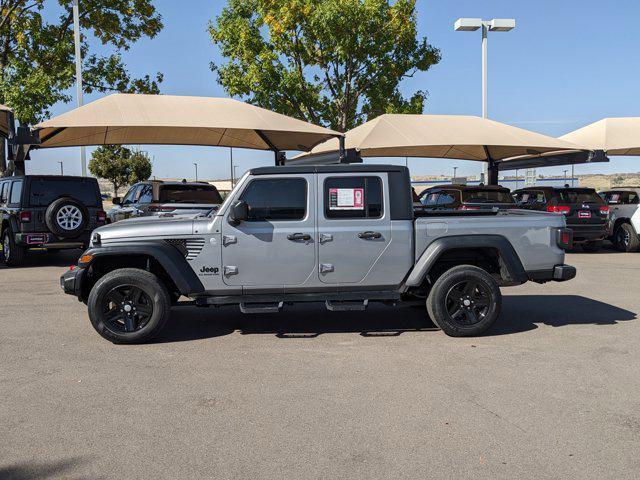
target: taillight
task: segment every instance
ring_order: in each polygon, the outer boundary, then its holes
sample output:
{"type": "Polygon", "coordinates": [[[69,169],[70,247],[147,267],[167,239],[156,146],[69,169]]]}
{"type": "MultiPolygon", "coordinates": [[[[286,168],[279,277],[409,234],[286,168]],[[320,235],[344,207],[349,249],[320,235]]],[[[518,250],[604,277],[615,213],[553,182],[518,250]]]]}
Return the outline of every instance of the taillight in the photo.
{"type": "Polygon", "coordinates": [[[97,221],[100,222],[105,222],[106,220],[106,213],[103,211],[98,211],[97,214],[97,221]]]}
{"type": "Polygon", "coordinates": [[[480,210],[480,207],[469,206],[465,205],[460,205],[462,206],[458,207],[458,210],[466,211],[475,210],[480,210]]]}
{"type": "Polygon", "coordinates": [[[553,213],[557,213],[567,215],[570,211],[570,207],[568,206],[552,205],[554,206],[549,206],[547,207],[547,211],[553,213]]]}
{"type": "Polygon", "coordinates": [[[566,250],[571,249],[573,245],[573,231],[568,228],[559,228],[557,231],[557,235],[556,242],[559,248],[566,250]]]}
{"type": "Polygon", "coordinates": [[[21,212],[20,212],[19,216],[20,222],[25,223],[27,223],[31,221],[31,212],[25,211],[21,212]]]}
{"type": "Polygon", "coordinates": [[[608,216],[610,211],[609,206],[601,206],[599,209],[601,215],[608,216]]]}

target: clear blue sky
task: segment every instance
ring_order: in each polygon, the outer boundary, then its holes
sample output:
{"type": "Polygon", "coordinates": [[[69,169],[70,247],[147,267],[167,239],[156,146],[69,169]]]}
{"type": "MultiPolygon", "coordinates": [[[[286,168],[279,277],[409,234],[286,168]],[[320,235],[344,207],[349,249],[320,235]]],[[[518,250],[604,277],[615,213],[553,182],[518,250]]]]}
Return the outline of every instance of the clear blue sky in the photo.
{"type": "MultiPolygon", "coordinates": [[[[409,94],[418,89],[430,91],[425,113],[481,115],[480,32],[454,32],[453,23],[457,17],[516,18],[516,29],[507,33],[489,33],[489,118],[550,135],[557,136],[604,117],[623,116],[640,116],[640,58],[638,51],[640,40],[640,3],[636,0],[561,0],[514,1],[508,0],[417,0],[419,32],[442,51],[442,61],[431,70],[404,81],[401,89],[409,94]]],[[[156,0],[156,4],[164,20],[165,28],[155,39],[138,42],[123,57],[134,74],[164,72],[165,78],[161,91],[168,94],[226,96],[209,67],[210,61],[220,59],[217,50],[211,43],[206,29],[208,21],[220,12],[226,2],[216,0],[156,0]]],[[[145,148],[154,158],[154,175],[161,177],[193,177],[193,162],[198,162],[200,178],[229,178],[228,148],[150,146],[145,148]]],[[[78,149],[67,148],[35,152],[26,170],[35,173],[56,173],[59,168],[57,161],[64,161],[65,173],[76,174],[80,171],[78,149]]],[[[479,173],[480,164],[472,162],[412,158],[409,165],[413,174],[449,174],[455,164],[459,167],[458,174],[469,175],[479,173]]],[[[576,173],[640,172],[640,158],[613,157],[609,165],[577,166],[576,173]]],[[[252,166],[271,163],[273,155],[245,150],[234,150],[235,157],[239,174],[252,166]]],[[[69,105],[55,105],[53,114],[61,113],[73,107],[69,105]]],[[[539,170],[545,174],[562,173],[563,167],[539,170]]]]}

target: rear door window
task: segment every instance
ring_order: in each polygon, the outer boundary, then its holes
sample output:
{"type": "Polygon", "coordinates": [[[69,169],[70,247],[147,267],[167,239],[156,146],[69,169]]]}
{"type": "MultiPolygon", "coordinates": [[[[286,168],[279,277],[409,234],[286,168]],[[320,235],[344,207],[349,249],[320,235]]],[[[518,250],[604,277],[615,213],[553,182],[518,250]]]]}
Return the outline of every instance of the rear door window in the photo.
{"type": "Polygon", "coordinates": [[[463,203],[480,203],[484,204],[495,203],[515,203],[508,190],[486,189],[487,190],[477,189],[462,191],[462,199],[463,203]]]}
{"type": "Polygon", "coordinates": [[[606,192],[604,195],[604,199],[606,203],[610,204],[615,205],[623,203],[623,192],[606,192]]]}
{"type": "Polygon", "coordinates": [[[302,178],[273,178],[271,179],[255,179],[251,181],[239,198],[247,203],[249,212],[248,221],[266,221],[283,220],[288,221],[304,219],[306,215],[307,199],[307,181],[302,178]]]}
{"type": "Polygon", "coordinates": [[[18,180],[20,181],[16,181],[12,182],[11,189],[9,204],[19,204],[20,202],[22,190],[22,184],[23,184],[22,180],[18,180]]]}
{"type": "Polygon", "coordinates": [[[522,191],[514,194],[513,199],[514,197],[515,202],[521,205],[540,205],[546,203],[546,197],[543,191],[522,191]]]}
{"type": "Polygon", "coordinates": [[[421,203],[426,206],[433,206],[437,205],[439,194],[439,192],[426,192],[421,198],[421,203]]]}
{"type": "Polygon", "coordinates": [[[211,185],[206,185],[160,185],[159,200],[162,203],[184,203],[221,204],[223,200],[215,187],[211,185]]]}
{"type": "Polygon", "coordinates": [[[0,204],[5,204],[7,200],[7,194],[9,182],[5,181],[4,182],[0,182],[0,204]]]}
{"type": "Polygon", "coordinates": [[[46,206],[62,196],[71,196],[87,206],[99,206],[101,203],[100,195],[95,180],[70,179],[62,178],[33,177],[30,182],[29,187],[29,202],[31,206],[46,206]]]}
{"type": "Polygon", "coordinates": [[[325,219],[347,219],[380,218],[383,214],[383,202],[382,185],[380,177],[374,176],[361,177],[357,176],[331,177],[326,179],[324,183],[324,201],[325,219]]]}
{"type": "Polygon", "coordinates": [[[151,184],[144,184],[141,189],[139,194],[138,203],[142,203],[147,204],[152,202],[153,200],[153,188],[151,184]]]}
{"type": "Polygon", "coordinates": [[[455,202],[455,192],[451,191],[443,191],[439,196],[437,204],[439,206],[447,207],[453,205],[455,202]]]}
{"type": "Polygon", "coordinates": [[[124,205],[133,203],[136,201],[138,193],[139,190],[142,185],[133,185],[135,186],[131,187],[125,196],[122,203],[124,205]]]}
{"type": "Polygon", "coordinates": [[[588,190],[564,189],[566,190],[557,190],[558,200],[560,204],[571,204],[594,203],[600,204],[604,203],[601,197],[597,194],[595,190],[592,191],[588,190]]]}

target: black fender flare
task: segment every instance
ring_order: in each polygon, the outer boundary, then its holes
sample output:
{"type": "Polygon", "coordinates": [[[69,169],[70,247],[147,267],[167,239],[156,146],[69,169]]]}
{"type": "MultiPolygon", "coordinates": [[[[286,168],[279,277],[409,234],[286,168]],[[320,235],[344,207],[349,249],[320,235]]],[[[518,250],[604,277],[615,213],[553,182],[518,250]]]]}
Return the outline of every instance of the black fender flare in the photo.
{"type": "MultiPolygon", "coordinates": [[[[13,232],[14,234],[20,232],[18,222],[16,216],[17,215],[5,214],[2,219],[2,224],[6,221],[13,232]]],[[[0,234],[4,233],[5,226],[4,228],[0,223],[0,234]]]]}
{"type": "Polygon", "coordinates": [[[145,242],[128,242],[116,243],[103,246],[95,246],[87,250],[83,255],[92,255],[90,263],[79,263],[79,267],[86,268],[97,259],[112,256],[147,256],[153,258],[166,272],[174,282],[182,295],[187,295],[204,292],[204,286],[189,263],[176,247],[162,241],[149,241],[145,242]]]}
{"type": "Polygon", "coordinates": [[[442,237],[433,241],[421,255],[405,282],[407,286],[420,286],[432,267],[445,252],[455,249],[476,248],[492,248],[498,251],[510,278],[508,280],[514,283],[524,283],[528,280],[528,276],[516,251],[507,238],[501,235],[461,235],[442,237]]]}

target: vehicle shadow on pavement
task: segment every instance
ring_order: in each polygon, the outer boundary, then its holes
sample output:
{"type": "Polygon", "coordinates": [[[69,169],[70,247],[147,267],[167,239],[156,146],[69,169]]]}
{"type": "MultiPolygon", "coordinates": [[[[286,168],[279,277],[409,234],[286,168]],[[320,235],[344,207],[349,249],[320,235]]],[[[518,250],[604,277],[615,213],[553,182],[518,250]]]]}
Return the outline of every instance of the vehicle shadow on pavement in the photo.
{"type": "Polygon", "coordinates": [[[425,308],[370,306],[366,311],[334,312],[327,311],[322,304],[308,304],[285,307],[281,313],[248,315],[240,313],[237,307],[206,308],[180,307],[173,309],[171,318],[164,329],[153,342],[158,343],[187,341],[227,335],[237,331],[242,334],[271,334],[283,339],[300,338],[315,338],[326,333],[356,333],[366,337],[379,337],[398,336],[407,331],[433,331],[438,330],[427,317],[425,308]]]}
{"type": "Polygon", "coordinates": [[[524,332],[538,328],[538,323],[554,327],[560,327],[570,325],[614,325],[622,321],[636,320],[636,313],[602,302],[578,295],[509,295],[503,297],[503,304],[501,316],[494,325],[485,335],[490,336],[510,334],[524,332]]]}
{"type": "MultiPolygon", "coordinates": [[[[438,330],[428,317],[425,308],[371,306],[366,311],[338,312],[329,312],[319,303],[286,307],[281,313],[253,315],[243,315],[237,307],[201,308],[184,306],[173,309],[171,318],[154,343],[169,343],[218,337],[238,332],[243,335],[258,334],[270,334],[282,339],[306,338],[313,339],[323,334],[338,333],[356,333],[365,337],[381,337],[398,336],[405,332],[432,332],[438,330]]],[[[602,302],[577,295],[510,295],[504,297],[501,316],[485,335],[494,336],[521,333],[535,329],[541,324],[557,327],[569,325],[614,325],[622,321],[635,320],[636,313],[602,302]]]]}
{"type": "Polygon", "coordinates": [[[52,266],[53,267],[68,267],[77,264],[78,260],[82,253],[82,250],[69,250],[47,253],[49,252],[40,251],[28,252],[25,257],[23,265],[16,267],[7,267],[4,263],[4,258],[0,264],[0,270],[18,270],[28,268],[36,268],[52,266]]]}
{"type": "MultiPolygon", "coordinates": [[[[68,478],[77,467],[84,465],[87,461],[80,457],[74,457],[69,459],[54,461],[49,463],[39,462],[32,462],[18,463],[6,466],[0,466],[0,479],[5,480],[26,480],[28,479],[39,480],[59,478],[68,478]]],[[[91,478],[101,478],[92,476],[91,478]]]]}

